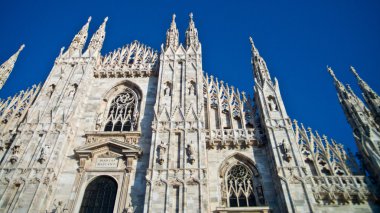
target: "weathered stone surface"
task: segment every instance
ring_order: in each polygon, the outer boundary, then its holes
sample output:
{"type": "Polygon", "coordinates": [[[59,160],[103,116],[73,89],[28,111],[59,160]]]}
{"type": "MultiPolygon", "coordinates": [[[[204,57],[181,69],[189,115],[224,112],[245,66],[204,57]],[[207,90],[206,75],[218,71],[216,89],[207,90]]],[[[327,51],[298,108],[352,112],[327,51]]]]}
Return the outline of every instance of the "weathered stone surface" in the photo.
{"type": "Polygon", "coordinates": [[[374,194],[369,190],[372,186],[366,177],[355,173],[346,162],[350,157],[339,144],[291,122],[283,102],[277,81],[272,81],[264,60],[252,42],[252,61],[254,70],[255,90],[254,99],[226,83],[204,73],[202,66],[202,50],[193,18],[191,13],[184,44],[179,44],[179,35],[174,16],[160,53],[136,41],[105,56],[100,54],[105,35],[107,18],[92,37],[88,49],[84,50],[90,18],[75,37],[67,51],[62,50],[44,84],[21,93],[8,101],[1,102],[0,147],[0,212],[78,212],[86,199],[86,189],[101,176],[106,176],[117,184],[113,212],[329,212],[376,212],[380,208],[373,203],[374,194]]]}

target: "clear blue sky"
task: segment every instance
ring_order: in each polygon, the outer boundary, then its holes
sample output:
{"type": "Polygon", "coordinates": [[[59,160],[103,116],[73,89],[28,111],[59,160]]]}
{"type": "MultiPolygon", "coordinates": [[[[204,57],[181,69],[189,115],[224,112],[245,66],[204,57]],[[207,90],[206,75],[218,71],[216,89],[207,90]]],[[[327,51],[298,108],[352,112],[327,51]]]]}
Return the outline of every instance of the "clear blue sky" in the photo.
{"type": "Polygon", "coordinates": [[[0,23],[1,28],[0,51],[0,62],[4,61],[19,48],[20,44],[25,43],[26,47],[20,56],[14,70],[6,84],[0,92],[0,98],[4,98],[32,85],[45,80],[52,67],[61,47],[69,45],[73,37],[87,20],[89,16],[94,17],[89,30],[91,34],[98,28],[105,16],[109,16],[106,38],[102,53],[107,53],[134,40],[138,40],[158,50],[165,39],[165,33],[170,23],[172,13],[177,13],[177,25],[180,31],[180,40],[184,41],[184,33],[187,27],[189,12],[193,12],[203,49],[203,66],[205,71],[251,94],[253,84],[250,60],[250,48],[248,36],[252,36],[261,54],[265,59],[273,77],[278,77],[283,98],[290,116],[342,143],[353,146],[352,134],[339,104],[332,81],[326,70],[326,65],[332,66],[338,77],[345,83],[349,83],[359,93],[356,81],[348,69],[352,64],[359,73],[376,91],[380,93],[380,1],[363,0],[275,1],[171,1],[167,0],[155,1],[77,1],[53,1],[22,1],[5,1],[1,2],[0,23]]]}

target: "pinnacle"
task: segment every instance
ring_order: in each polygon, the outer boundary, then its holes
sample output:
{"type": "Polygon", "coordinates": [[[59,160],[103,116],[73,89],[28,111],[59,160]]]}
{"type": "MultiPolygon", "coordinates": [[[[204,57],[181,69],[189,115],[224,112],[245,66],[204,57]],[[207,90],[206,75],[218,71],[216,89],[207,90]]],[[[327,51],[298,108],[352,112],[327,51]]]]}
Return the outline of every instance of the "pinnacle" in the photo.
{"type": "Polygon", "coordinates": [[[360,76],[358,74],[353,66],[350,66],[350,69],[355,76],[358,80],[361,80],[360,76]]]}
{"type": "Polygon", "coordinates": [[[252,53],[256,52],[258,55],[258,51],[254,44],[254,42],[251,36],[249,36],[249,38],[251,45],[252,49],[252,53]]]}
{"type": "Polygon", "coordinates": [[[253,40],[251,36],[249,36],[249,37],[250,42],[253,46],[254,44],[253,40]]]}
{"type": "Polygon", "coordinates": [[[104,22],[107,22],[109,18],[108,15],[106,18],[105,16],[104,22]]]}
{"type": "Polygon", "coordinates": [[[25,47],[25,44],[22,44],[19,49],[18,51],[22,51],[25,47]]]}
{"type": "Polygon", "coordinates": [[[92,18],[91,15],[88,19],[88,23],[91,22],[92,18]]]}
{"type": "Polygon", "coordinates": [[[331,67],[330,68],[327,64],[327,70],[334,79],[337,80],[337,79],[334,72],[331,67]]]}
{"type": "Polygon", "coordinates": [[[193,14],[192,11],[189,15],[190,19],[193,20],[193,14]]]}
{"type": "Polygon", "coordinates": [[[176,15],[177,14],[173,13],[172,18],[172,22],[175,22],[176,15]]]}

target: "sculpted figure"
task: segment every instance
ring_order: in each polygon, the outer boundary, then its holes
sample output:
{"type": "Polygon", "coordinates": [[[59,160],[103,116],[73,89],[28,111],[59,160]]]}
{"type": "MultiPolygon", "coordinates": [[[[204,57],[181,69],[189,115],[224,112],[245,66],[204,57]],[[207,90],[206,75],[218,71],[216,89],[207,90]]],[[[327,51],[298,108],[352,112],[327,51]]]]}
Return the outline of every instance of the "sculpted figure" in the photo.
{"type": "Polygon", "coordinates": [[[52,84],[48,87],[48,90],[46,94],[48,97],[51,97],[53,92],[54,92],[55,86],[56,85],[52,84]]]}
{"type": "Polygon", "coordinates": [[[77,89],[77,85],[76,84],[72,84],[69,89],[67,93],[67,96],[70,97],[74,97],[77,89]]]}
{"type": "Polygon", "coordinates": [[[195,160],[194,155],[195,152],[194,149],[192,141],[191,143],[187,145],[186,152],[187,150],[188,157],[190,164],[193,164],[195,160]]]}
{"type": "Polygon", "coordinates": [[[165,142],[162,141],[161,142],[158,146],[157,148],[158,154],[158,163],[162,165],[162,164],[164,161],[165,154],[167,149],[167,145],[163,143],[165,142]]]}
{"type": "Polygon", "coordinates": [[[96,130],[99,130],[101,126],[102,122],[102,117],[103,113],[98,113],[96,121],[96,130]]]}
{"type": "Polygon", "coordinates": [[[171,84],[168,82],[165,83],[164,96],[171,96],[171,84]]]}

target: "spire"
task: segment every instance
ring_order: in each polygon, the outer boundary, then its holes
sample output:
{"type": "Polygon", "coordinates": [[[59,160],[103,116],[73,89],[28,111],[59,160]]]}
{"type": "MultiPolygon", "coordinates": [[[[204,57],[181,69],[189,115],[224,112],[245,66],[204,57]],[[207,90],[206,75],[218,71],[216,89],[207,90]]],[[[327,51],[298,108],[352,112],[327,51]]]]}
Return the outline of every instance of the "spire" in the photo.
{"type": "Polygon", "coordinates": [[[78,50],[79,50],[81,54],[81,52],[86,42],[88,35],[88,30],[91,19],[92,19],[90,15],[87,22],[75,36],[72,41],[68,50],[70,52],[78,50]]]}
{"type": "Polygon", "coordinates": [[[350,66],[350,68],[353,73],[357,79],[360,88],[363,93],[364,98],[377,124],[380,125],[380,98],[378,94],[359,76],[357,72],[353,66],[350,66]]]}
{"type": "Polygon", "coordinates": [[[335,74],[331,67],[327,66],[327,70],[333,79],[334,81],[334,85],[335,85],[337,90],[340,91],[346,90],[345,89],[343,85],[337,78],[335,75],[335,74]]]}
{"type": "Polygon", "coordinates": [[[99,52],[101,49],[102,48],[105,37],[106,31],[105,33],[106,24],[108,20],[108,17],[107,17],[103,20],[105,21],[101,24],[99,28],[92,37],[89,44],[88,50],[90,50],[90,52],[99,52]]]}
{"type": "Polygon", "coordinates": [[[376,128],[375,122],[368,109],[361,99],[356,95],[348,84],[345,86],[337,79],[333,71],[330,67],[326,67],[331,76],[333,77],[339,100],[348,121],[354,131],[359,131],[363,134],[368,134],[369,129],[376,128]]]}
{"type": "Polygon", "coordinates": [[[189,15],[190,19],[188,28],[187,29],[185,34],[186,38],[186,47],[189,48],[190,46],[194,46],[196,49],[199,45],[198,32],[195,26],[195,24],[193,20],[193,13],[190,13],[189,15]]]}
{"type": "Polygon", "coordinates": [[[176,16],[177,15],[173,14],[172,19],[172,21],[170,27],[167,31],[166,36],[166,44],[165,49],[166,49],[171,46],[175,49],[178,47],[179,43],[179,36],[178,29],[177,29],[175,20],[176,16]]]}
{"type": "Polygon", "coordinates": [[[14,67],[15,63],[16,62],[19,55],[22,50],[23,50],[25,46],[23,43],[15,54],[14,54],[6,61],[0,66],[0,88],[1,90],[3,86],[8,78],[14,67]]]}
{"type": "MultiPolygon", "coordinates": [[[[353,133],[360,155],[362,156],[361,161],[368,172],[378,181],[380,181],[380,150],[378,146],[379,137],[380,133],[378,126],[370,112],[360,98],[355,95],[353,91],[349,85],[343,86],[341,82],[337,79],[332,69],[328,67],[328,71],[334,79],[334,81],[337,91],[339,100],[346,117],[353,131],[353,133]]],[[[359,82],[362,81],[353,68],[351,69],[357,77],[359,82]]]]}
{"type": "Polygon", "coordinates": [[[263,85],[265,81],[267,81],[271,82],[269,71],[267,68],[266,63],[262,57],[261,57],[257,48],[255,46],[252,37],[249,37],[251,45],[251,54],[252,52],[251,61],[254,71],[254,77],[256,81],[257,82],[261,85],[263,85]]]}

